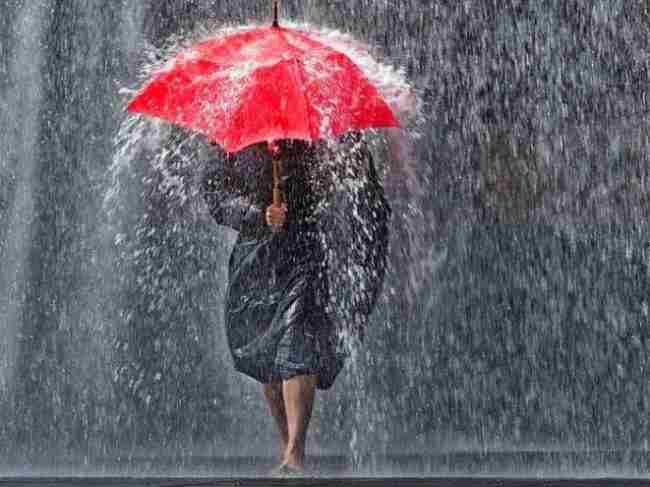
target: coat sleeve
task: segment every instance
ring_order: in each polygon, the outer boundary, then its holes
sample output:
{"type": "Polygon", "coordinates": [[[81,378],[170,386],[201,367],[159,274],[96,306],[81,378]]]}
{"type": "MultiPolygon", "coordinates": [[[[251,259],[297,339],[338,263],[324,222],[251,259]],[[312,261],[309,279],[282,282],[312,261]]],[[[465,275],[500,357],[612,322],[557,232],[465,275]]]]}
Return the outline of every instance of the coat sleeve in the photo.
{"type": "Polygon", "coordinates": [[[231,177],[223,168],[221,161],[211,161],[201,183],[201,191],[210,213],[216,223],[240,231],[254,232],[264,228],[265,222],[265,216],[262,208],[253,203],[250,196],[237,189],[231,177]]]}

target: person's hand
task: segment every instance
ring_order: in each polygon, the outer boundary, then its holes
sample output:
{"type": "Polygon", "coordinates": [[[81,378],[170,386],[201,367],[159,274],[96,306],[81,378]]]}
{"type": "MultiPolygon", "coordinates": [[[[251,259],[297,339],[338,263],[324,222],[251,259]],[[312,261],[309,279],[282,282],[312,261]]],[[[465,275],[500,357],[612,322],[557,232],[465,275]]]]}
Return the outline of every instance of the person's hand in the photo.
{"type": "Polygon", "coordinates": [[[271,226],[274,231],[279,231],[283,226],[286,221],[286,217],[288,209],[285,203],[281,203],[283,205],[279,206],[272,205],[267,208],[266,213],[266,220],[268,225],[271,226]]]}

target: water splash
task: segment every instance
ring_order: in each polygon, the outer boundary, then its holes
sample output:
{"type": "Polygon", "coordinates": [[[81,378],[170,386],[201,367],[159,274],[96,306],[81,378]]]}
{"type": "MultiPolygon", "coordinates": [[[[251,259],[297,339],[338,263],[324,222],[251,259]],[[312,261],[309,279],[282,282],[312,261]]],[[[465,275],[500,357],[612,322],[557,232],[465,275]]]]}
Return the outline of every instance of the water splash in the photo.
{"type": "Polygon", "coordinates": [[[18,118],[13,118],[13,111],[1,110],[0,125],[4,128],[0,133],[0,147],[9,149],[9,157],[0,159],[0,173],[4,188],[10,188],[15,197],[3,199],[0,203],[12,202],[7,208],[0,207],[0,221],[4,224],[0,234],[0,257],[3,261],[3,269],[0,275],[0,362],[0,392],[9,395],[9,389],[13,381],[13,372],[16,362],[18,327],[24,301],[28,244],[32,237],[31,229],[34,216],[36,145],[38,114],[42,93],[42,75],[40,71],[40,62],[42,58],[41,44],[43,35],[43,25],[48,19],[43,5],[39,3],[29,3],[21,7],[14,27],[13,40],[16,44],[15,53],[9,68],[11,86],[3,98],[3,103],[22,115],[18,118]]]}
{"type": "MultiPolygon", "coordinates": [[[[395,212],[419,224],[414,230],[394,218],[391,269],[372,330],[334,394],[321,396],[310,432],[324,452],[340,454],[357,431],[353,450],[360,463],[367,453],[426,453],[426,463],[412,466],[416,471],[472,474],[509,472],[576,475],[648,472],[648,306],[648,102],[647,89],[650,16],[645,2],[567,0],[563,2],[454,2],[410,0],[335,2],[285,0],[286,14],[356,33],[400,65],[422,91],[426,121],[416,131],[423,135],[403,148],[413,161],[381,173],[395,212]],[[418,195],[420,173],[430,185],[425,195],[418,195]]],[[[30,292],[21,309],[43,311],[35,315],[19,314],[2,343],[24,342],[15,352],[10,389],[28,394],[0,397],[0,457],[16,456],[19,465],[39,457],[54,472],[52,452],[75,451],[115,472],[130,458],[129,473],[176,473],[188,460],[167,456],[164,448],[136,446],[122,433],[139,422],[134,403],[155,414],[156,422],[138,425],[138,435],[168,438],[155,443],[183,451],[184,437],[164,411],[179,408],[201,420],[213,439],[196,439],[190,449],[218,457],[269,453],[269,446],[259,438],[276,438],[258,391],[218,361],[223,355],[219,316],[223,275],[166,288],[150,281],[147,305],[161,292],[195,289],[177,301],[179,324],[195,320],[214,332],[199,352],[207,388],[178,389],[173,371],[183,371],[181,361],[157,361],[154,337],[151,366],[132,393],[143,402],[132,402],[127,382],[111,382],[121,356],[111,337],[126,321],[124,302],[141,294],[134,283],[112,285],[138,246],[183,253],[193,244],[172,233],[168,244],[135,239],[135,229],[148,210],[144,200],[158,182],[152,167],[162,140],[152,139],[150,153],[117,171],[120,194],[105,210],[115,210],[111,218],[97,208],[108,183],[100,177],[115,155],[110,146],[118,106],[112,79],[132,79],[144,35],[159,46],[164,36],[208,16],[238,23],[269,17],[266,3],[234,0],[112,2],[108,3],[8,0],[0,17],[0,95],[0,132],[1,280],[13,281],[9,255],[28,255],[32,265],[19,285],[30,292]],[[20,97],[11,82],[24,46],[14,39],[19,11],[44,6],[47,17],[24,40],[46,35],[48,40],[36,46],[27,81],[46,90],[44,97],[20,97]],[[34,194],[36,239],[19,237],[7,247],[8,223],[16,196],[16,168],[36,167],[25,185],[34,194]],[[20,132],[15,139],[4,128],[21,126],[18,107],[25,107],[37,133],[20,132]],[[200,287],[217,290],[216,295],[198,299],[200,287]],[[14,144],[24,140],[40,141],[34,150],[14,144]],[[214,395],[209,384],[215,377],[223,387],[214,395]],[[203,367],[213,361],[220,369],[213,373],[203,367]],[[210,400],[224,415],[217,421],[210,400]]],[[[204,260],[219,273],[228,251],[224,236],[206,232],[210,237],[197,248],[219,247],[204,260]]],[[[174,344],[177,355],[193,356],[178,344],[196,337],[195,331],[179,326],[174,344]]],[[[174,222],[192,221],[191,194],[174,184],[174,191],[189,195],[174,222]]],[[[390,154],[389,134],[368,138],[378,152],[390,154]]],[[[180,282],[178,269],[167,268],[157,283],[180,282]]],[[[198,258],[178,267],[199,276],[198,258]]],[[[155,329],[157,321],[132,323],[155,329]]]]}
{"type": "MultiPolygon", "coordinates": [[[[309,32],[324,44],[343,50],[379,88],[399,117],[404,129],[387,131],[369,130],[358,141],[341,139],[327,141],[327,154],[319,170],[321,180],[332,182],[319,212],[330,215],[323,243],[328,256],[330,288],[338,290],[329,303],[330,312],[342,325],[342,343],[351,359],[349,374],[352,386],[355,416],[350,444],[356,469],[360,469],[373,447],[369,439],[363,368],[356,332],[369,325],[360,323],[355,298],[361,286],[374,276],[365,274],[368,270],[354,264],[367,260],[370,250],[363,241],[379,237],[363,227],[360,213],[366,205],[366,194],[370,184],[368,168],[354,167],[355,154],[369,147],[395,213],[390,233],[397,232],[403,259],[389,264],[390,272],[418,272],[407,259],[418,250],[409,247],[424,246],[423,224],[413,216],[418,216],[419,199],[425,194],[428,174],[417,171],[412,145],[424,120],[419,94],[406,78],[404,72],[379,61],[365,51],[362,44],[341,33],[304,24],[290,24],[286,26],[309,32]],[[353,253],[341,247],[341,241],[350,242],[353,253]]],[[[169,290],[160,289],[157,274],[162,271],[151,263],[145,266],[137,263],[142,255],[161,255],[159,246],[180,245],[176,238],[192,248],[193,232],[188,234],[186,222],[199,222],[209,227],[211,220],[200,199],[199,178],[211,151],[204,137],[140,115],[128,115],[124,120],[116,139],[116,152],[110,175],[112,183],[105,195],[105,210],[124,230],[116,230],[116,242],[122,250],[122,257],[140,270],[137,280],[141,285],[139,292],[151,296],[152,302],[146,310],[164,312],[170,304],[162,294],[173,289],[183,293],[186,271],[179,262],[167,263],[176,270],[169,290]],[[151,220],[185,228],[184,233],[172,232],[155,241],[155,247],[143,247],[138,234],[149,236],[158,231],[151,220]],[[145,187],[144,200],[133,207],[133,187],[145,187]],[[134,222],[136,230],[127,230],[134,222]]],[[[172,59],[182,58],[188,48],[198,42],[252,29],[258,25],[215,29],[204,26],[171,41],[163,49],[148,45],[145,58],[149,60],[140,71],[140,83],[163,70],[172,68],[172,59]]],[[[385,307],[394,306],[399,284],[388,280],[383,301],[385,307]]],[[[419,281],[415,274],[409,281],[413,288],[408,295],[411,300],[418,294],[419,281]]],[[[221,244],[222,254],[233,241],[228,236],[221,244]]],[[[227,271],[222,267],[219,278],[225,281],[227,271]]],[[[122,94],[133,95],[136,89],[125,89],[122,94]]],[[[223,308],[224,302],[213,302],[214,308],[223,308]]],[[[225,346],[221,345],[220,350],[226,356],[225,346]]]]}

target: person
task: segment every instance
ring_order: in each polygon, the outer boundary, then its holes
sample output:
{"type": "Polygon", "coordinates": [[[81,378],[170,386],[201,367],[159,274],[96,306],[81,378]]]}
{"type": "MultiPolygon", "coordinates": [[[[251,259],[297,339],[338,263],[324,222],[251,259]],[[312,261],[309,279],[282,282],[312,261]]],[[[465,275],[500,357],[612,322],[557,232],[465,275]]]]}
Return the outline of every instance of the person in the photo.
{"type": "MultiPolygon", "coordinates": [[[[279,142],[277,158],[281,161],[280,186],[283,200],[280,206],[272,205],[273,169],[270,155],[263,144],[228,158],[223,154],[208,161],[206,174],[202,179],[202,191],[209,211],[216,223],[238,230],[238,236],[230,257],[225,309],[226,334],[235,369],[260,382],[271,413],[280,432],[282,455],[281,463],[270,472],[274,475],[304,473],[306,439],[316,391],[330,389],[344,365],[348,353],[341,345],[338,329],[325,310],[329,297],[326,253],[319,235],[320,227],[316,210],[324,197],[324,187],[312,169],[318,167],[317,145],[295,140],[279,142]]],[[[373,288],[375,298],[380,285],[373,288]]]]}

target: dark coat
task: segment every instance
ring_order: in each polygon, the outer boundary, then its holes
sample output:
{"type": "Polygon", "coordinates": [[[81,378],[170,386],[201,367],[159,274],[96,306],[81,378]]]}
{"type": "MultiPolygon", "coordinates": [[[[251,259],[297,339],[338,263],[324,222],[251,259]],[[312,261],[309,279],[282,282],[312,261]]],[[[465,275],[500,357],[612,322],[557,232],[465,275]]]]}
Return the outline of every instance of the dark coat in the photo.
{"type": "MultiPolygon", "coordinates": [[[[216,222],[239,231],[229,262],[229,272],[225,316],[226,333],[235,369],[263,383],[285,380],[298,375],[314,374],[318,376],[317,388],[329,389],[343,366],[347,353],[340,345],[340,335],[327,310],[329,298],[327,259],[322,236],[324,226],[318,208],[322,205],[326,187],[318,184],[309,168],[318,163],[315,150],[306,145],[293,142],[293,151],[283,145],[281,188],[289,211],[283,230],[275,234],[266,223],[265,210],[272,202],[272,165],[270,159],[262,154],[212,159],[207,165],[207,171],[202,181],[202,190],[210,212],[216,222]]],[[[372,296],[364,300],[364,314],[371,309],[381,286],[387,239],[379,239],[378,244],[383,244],[380,273],[373,272],[376,282],[370,287],[372,296]]],[[[375,261],[366,260],[365,265],[378,265],[375,261]]],[[[378,229],[387,236],[386,225],[378,229]]]]}

